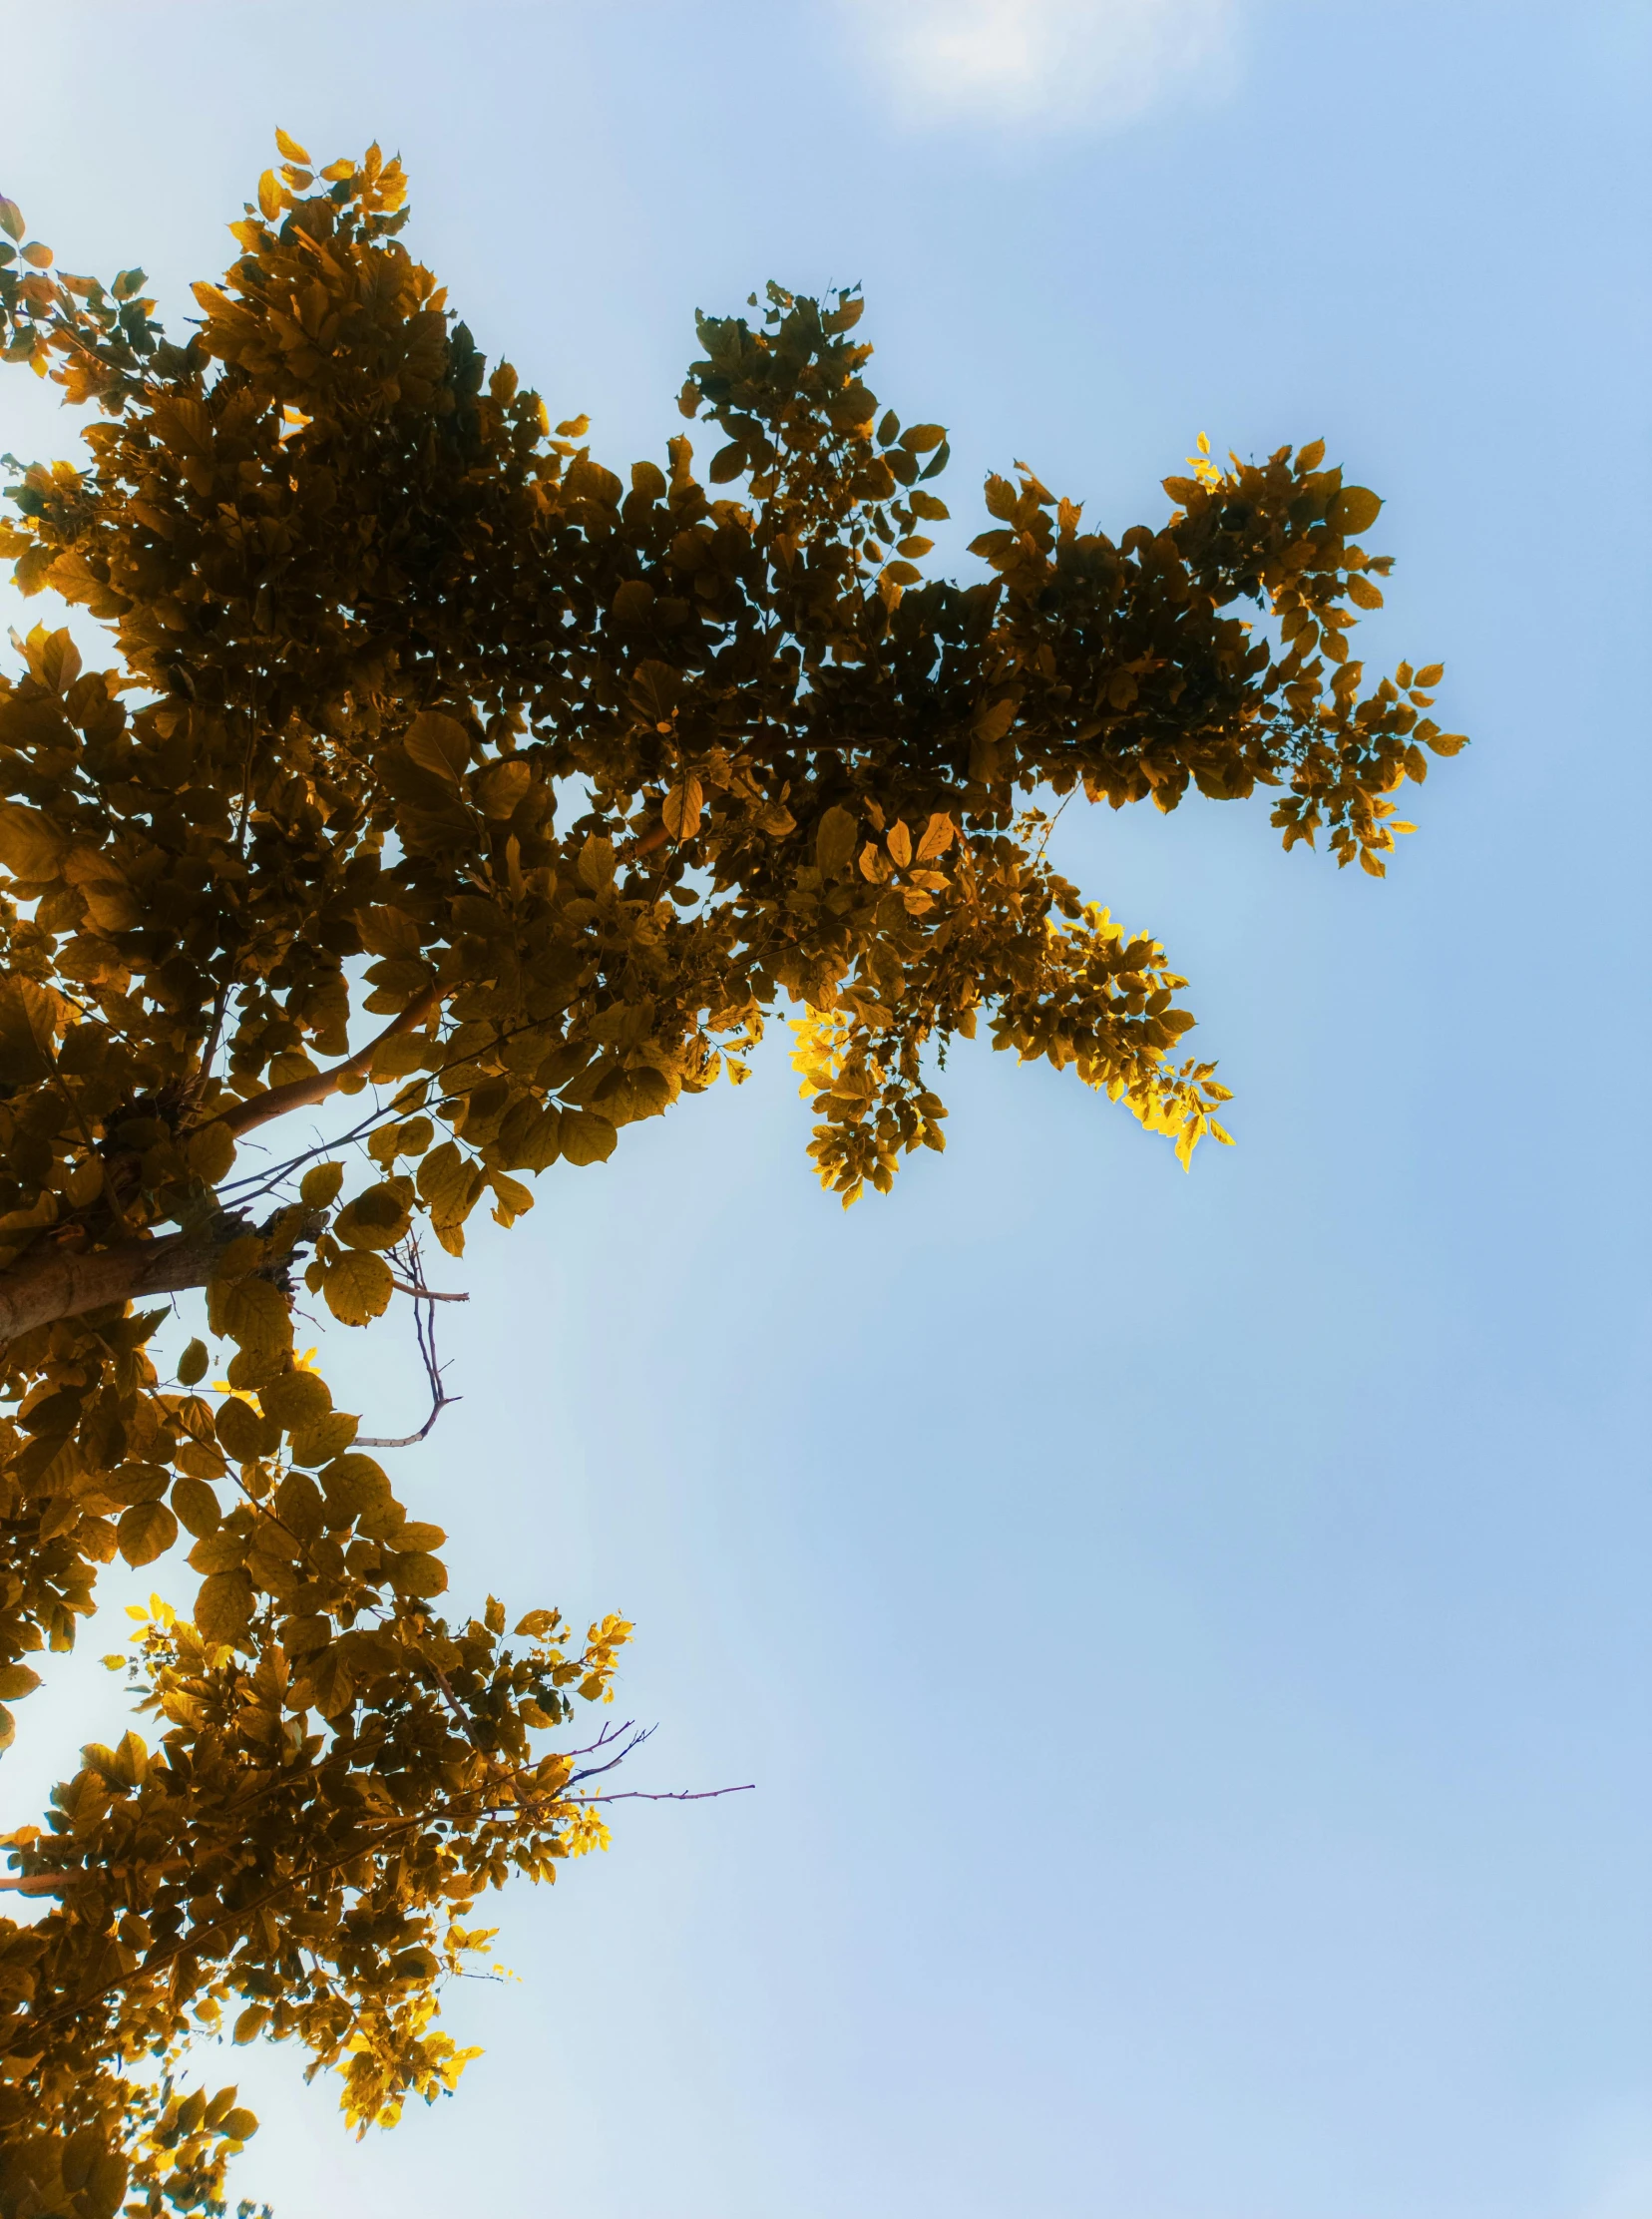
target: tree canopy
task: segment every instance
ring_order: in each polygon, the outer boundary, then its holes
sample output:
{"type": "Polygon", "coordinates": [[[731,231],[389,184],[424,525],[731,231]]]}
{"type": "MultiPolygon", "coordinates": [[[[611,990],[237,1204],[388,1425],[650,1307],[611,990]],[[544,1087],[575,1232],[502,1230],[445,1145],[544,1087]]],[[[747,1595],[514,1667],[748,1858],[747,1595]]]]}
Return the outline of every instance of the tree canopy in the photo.
{"type": "Polygon", "coordinates": [[[104,1563],[184,1558],[198,1578],[187,1619],[157,1598],[117,1666],[158,1738],[89,1746],[44,1820],[8,1835],[12,1890],[50,1907],[0,1924],[0,2210],[10,2219],[219,2210],[225,2162],[256,2124],[232,2090],[183,2092],[182,2063],[202,2030],[300,2041],[361,2128],[454,2084],[466,2058],[436,2024],[439,1984],[489,1942],[464,1923],[482,1892],[605,1841],[603,1775],[631,1743],[616,1728],[577,1730],[576,1702],[606,1703],[627,1623],[609,1615],[580,1639],[551,1608],[445,1617],[441,1529],[414,1520],[293,1334],[304,1296],[362,1328],[400,1300],[431,1316],[420,1238],[459,1256],[475,1209],[508,1226],[533,1204],[528,1176],[605,1160],[625,1126],[744,1072],[767,1022],[793,1011],[818,1177],[847,1203],[944,1135],[936,1061],[959,1034],[1072,1071],[1189,1156],[1225,1100],[1163,948],[1086,900],[1046,855],[1059,805],[1275,795],[1274,827],[1381,877],[1401,824],[1391,795],[1463,743],[1428,717],[1439,666],[1367,682],[1348,636],[1390,566],[1361,545],[1381,506],[1311,445],[1221,465],[1200,445],[1162,523],[1107,538],[1023,464],[987,480],[979,583],[928,577],[947,433],[879,408],[853,291],[813,300],[770,285],[749,316],[703,316],[679,407],[714,439],[702,478],[685,434],[620,477],[503,362],[493,368],[404,242],[404,177],[378,150],[320,169],[285,136],[186,342],[165,337],[139,268],[105,282],[64,273],[0,200],[0,343],[89,412],[84,463],[20,466],[0,544],[24,593],[55,592],[108,628],[114,666],[87,669],[68,630],[31,632],[0,713],[0,1695],[39,1684],[28,1655],[71,1647],[104,1563]],[[164,1376],[150,1347],[176,1296],[197,1289],[228,1374],[215,1390],[200,1335],[164,1376]]]}

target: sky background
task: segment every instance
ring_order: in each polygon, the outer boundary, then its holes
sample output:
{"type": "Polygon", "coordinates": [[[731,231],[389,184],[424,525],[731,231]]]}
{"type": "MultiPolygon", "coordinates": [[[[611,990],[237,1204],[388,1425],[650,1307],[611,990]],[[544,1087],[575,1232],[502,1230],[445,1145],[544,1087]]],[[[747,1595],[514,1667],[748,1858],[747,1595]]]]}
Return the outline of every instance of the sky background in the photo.
{"type": "MultiPolygon", "coordinates": [[[[1108,530],[1156,519],[1197,432],[1248,455],[1316,437],[1389,503],[1371,544],[1399,558],[1388,607],[1358,637],[1370,665],[1446,660],[1441,715],[1475,744],[1407,796],[1421,830],[1381,885],[1275,843],[1263,802],[1063,818],[1057,859],[1184,970],[1240,1144],[1179,1170],[1168,1146],[1071,1082],[964,1047],[947,1073],[951,1145],[845,1215],[807,1175],[807,1115],[778,1046],[752,1079],[629,1131],[606,1168],[550,1173],[525,1225],[472,1238],[469,1310],[442,1319],[463,1403],[395,1473],[410,1508],[450,1529],[454,1598],[634,1617],[622,1710],[659,1725],[631,1785],[759,1788],[700,1806],[621,1805],[612,1852],[499,1904],[515,1986],[450,1991],[451,2030],[488,2046],[457,2098],[357,2147],[285,2052],[204,2054],[208,2082],[236,2076],[265,2121],[235,2178],[288,2219],[391,2219],[411,2209],[578,2210],[593,2219],[1648,2219],[1652,2212],[1652,1805],[1646,1425],[1647,415],[1650,9],[1642,0],[604,0],[602,5],[9,5],[0,183],[73,270],[146,264],[167,313],[220,267],[278,122],[324,160],[379,139],[411,167],[411,232],[490,355],[508,354],[613,465],[663,452],[698,306],[727,312],[771,275],[800,290],[864,280],[874,388],[905,416],[953,426],[949,493],[968,539],[982,473],[1022,457],[1108,530]]],[[[104,1621],[24,1717],[5,1775],[5,1824],[29,1819],[80,1741],[121,1723],[104,1621]]],[[[373,1432],[417,1422],[417,1376],[395,1325],[345,1349],[373,1432]]],[[[17,372],[0,386],[0,447],[72,453],[50,391],[17,372]]]]}

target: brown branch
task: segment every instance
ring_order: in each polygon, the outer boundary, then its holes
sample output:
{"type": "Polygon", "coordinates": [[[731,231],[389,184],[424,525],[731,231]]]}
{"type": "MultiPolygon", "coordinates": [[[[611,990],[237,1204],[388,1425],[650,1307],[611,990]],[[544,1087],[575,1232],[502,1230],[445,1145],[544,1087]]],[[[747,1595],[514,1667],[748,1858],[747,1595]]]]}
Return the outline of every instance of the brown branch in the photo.
{"type": "Polygon", "coordinates": [[[463,1398],[440,1396],[425,1423],[417,1432],[404,1437],[385,1437],[355,1436],[352,1447],[393,1449],[419,1445],[428,1437],[443,1409],[463,1398]]]}
{"type": "Polygon", "coordinates": [[[60,1249],[29,1257],[0,1275],[0,1342],[7,1342],[42,1325],[109,1305],[119,1305],[152,1293],[167,1293],[206,1285],[224,1248],[248,1229],[238,1222],[231,1231],[207,1238],[182,1233],[155,1240],[126,1242],[98,1251],[60,1249]]]}
{"type": "Polygon", "coordinates": [[[220,985],[215,996],[207,1035],[202,1051],[198,1070],[185,1091],[185,1108],[192,1109],[210,1078],[211,1066],[215,1058],[231,988],[231,980],[226,978],[220,985]]]}
{"type": "MultiPolygon", "coordinates": [[[[225,1250],[234,1242],[259,1230],[238,1215],[225,1212],[215,1217],[205,1231],[184,1232],[153,1239],[123,1242],[100,1250],[58,1248],[32,1254],[0,1273],[0,1346],[42,1325],[111,1305],[121,1305],[147,1296],[203,1287],[210,1282],[225,1250]]],[[[269,1254],[262,1268],[282,1264],[300,1242],[315,1238],[321,1221],[310,1215],[295,1228],[285,1246],[269,1254]]]]}
{"type": "Polygon", "coordinates": [[[29,1896],[61,1895],[70,1884],[71,1876],[45,1874],[30,1876],[0,1876],[0,1891],[16,1892],[29,1896]]]}
{"type": "MultiPolygon", "coordinates": [[[[431,1413],[419,1431],[403,1437],[356,1437],[361,1447],[402,1448],[417,1445],[427,1438],[445,1407],[463,1398],[446,1394],[435,1339],[435,1312],[427,1310],[414,1311],[417,1346],[432,1397],[431,1413]]],[[[405,1261],[409,1277],[391,1283],[418,1300],[469,1300],[467,1295],[436,1294],[425,1286],[417,1238],[410,1236],[403,1250],[391,1251],[405,1261]]]]}
{"type": "Polygon", "coordinates": [[[367,1078],[375,1054],[389,1041],[422,1025],[441,1002],[446,990],[432,983],[370,1043],[327,1071],[267,1090],[207,1122],[221,1122],[236,1137],[264,1122],[326,1100],[352,1077],[367,1078]]]}

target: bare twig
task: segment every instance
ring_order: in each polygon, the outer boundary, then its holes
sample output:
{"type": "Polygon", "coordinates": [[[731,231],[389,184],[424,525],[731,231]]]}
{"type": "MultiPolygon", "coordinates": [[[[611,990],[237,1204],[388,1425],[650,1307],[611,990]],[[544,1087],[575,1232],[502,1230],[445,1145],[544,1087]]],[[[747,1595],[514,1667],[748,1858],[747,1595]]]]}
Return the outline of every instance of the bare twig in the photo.
{"type": "Polygon", "coordinates": [[[463,1398],[447,1395],[443,1382],[443,1368],[437,1359],[434,1309],[425,1306],[437,1300],[469,1299],[465,1296],[437,1295],[425,1285],[417,1238],[411,1235],[398,1254],[406,1260],[406,1279],[393,1282],[415,1298],[415,1337],[432,1397],[431,1413],[419,1430],[405,1437],[357,1437],[356,1446],[368,1448],[403,1448],[417,1445],[427,1438],[445,1408],[463,1398]]]}
{"type": "Polygon", "coordinates": [[[714,1799],[728,1794],[755,1791],[756,1783],[745,1783],[712,1790],[698,1791],[620,1791],[603,1795],[563,1797],[583,1805],[605,1804],[620,1800],[669,1800],[680,1801],[714,1799]]]}
{"type": "Polygon", "coordinates": [[[591,1778],[601,1776],[616,1768],[652,1736],[657,1729],[653,1726],[632,1730],[628,1721],[619,1732],[631,1735],[607,1764],[590,1767],[583,1771],[571,1774],[558,1794],[564,1794],[570,1789],[591,1778]]]}

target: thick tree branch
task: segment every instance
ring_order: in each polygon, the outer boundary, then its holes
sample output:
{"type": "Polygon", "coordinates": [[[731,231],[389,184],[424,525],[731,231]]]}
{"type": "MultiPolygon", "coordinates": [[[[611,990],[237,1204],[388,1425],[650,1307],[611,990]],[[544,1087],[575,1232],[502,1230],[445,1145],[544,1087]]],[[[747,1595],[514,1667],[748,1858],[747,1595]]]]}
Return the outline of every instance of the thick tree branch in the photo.
{"type": "MultiPolygon", "coordinates": [[[[205,1231],[179,1233],[157,1239],[128,1241],[98,1251],[59,1249],[32,1255],[0,1273],[0,1345],[44,1324],[110,1305],[120,1305],[149,1296],[206,1286],[230,1243],[255,1230],[244,1219],[227,1213],[216,1217],[205,1231]]],[[[291,1250],[291,1246],[268,1259],[278,1265],[291,1250]]],[[[314,1222],[307,1237],[302,1228],[291,1243],[314,1235],[314,1222]]]]}
{"type": "Polygon", "coordinates": [[[367,1078],[376,1052],[394,1038],[423,1024],[443,1000],[444,989],[433,983],[366,1046],[327,1071],[266,1090],[208,1122],[221,1122],[236,1137],[262,1123],[324,1101],[352,1077],[367,1078]]]}

